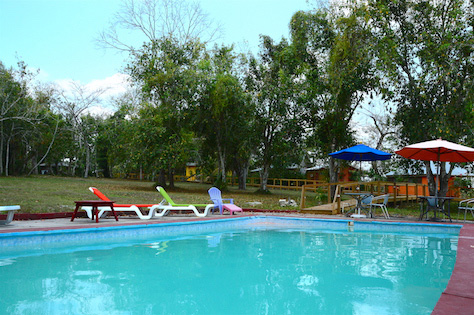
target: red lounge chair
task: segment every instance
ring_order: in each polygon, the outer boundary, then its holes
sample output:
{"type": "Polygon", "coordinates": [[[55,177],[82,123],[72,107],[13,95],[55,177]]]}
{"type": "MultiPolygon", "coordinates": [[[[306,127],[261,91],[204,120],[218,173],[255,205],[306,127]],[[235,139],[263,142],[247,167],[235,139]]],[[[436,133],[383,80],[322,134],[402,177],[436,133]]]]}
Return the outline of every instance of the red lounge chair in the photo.
{"type": "MultiPolygon", "coordinates": [[[[115,211],[132,211],[136,213],[140,219],[149,219],[153,217],[155,212],[152,208],[155,204],[115,204],[114,202],[113,206],[115,211]],[[140,208],[150,208],[148,215],[143,215],[140,208]]],[[[95,187],[89,187],[89,190],[97,196],[100,200],[110,201],[110,199],[102,193],[95,187]]],[[[100,211],[98,215],[99,219],[105,212],[111,211],[110,207],[99,207],[100,211]]],[[[83,207],[89,217],[92,218],[91,207],[83,207]]]]}

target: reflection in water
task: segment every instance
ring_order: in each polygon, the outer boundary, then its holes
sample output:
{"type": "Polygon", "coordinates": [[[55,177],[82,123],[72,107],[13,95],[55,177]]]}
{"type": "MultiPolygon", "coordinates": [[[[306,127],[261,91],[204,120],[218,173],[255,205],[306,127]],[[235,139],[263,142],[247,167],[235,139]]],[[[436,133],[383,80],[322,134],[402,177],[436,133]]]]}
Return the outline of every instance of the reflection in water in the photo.
{"type": "Polygon", "coordinates": [[[118,313],[198,313],[202,314],[251,313],[398,314],[429,314],[446,285],[454,265],[457,242],[457,238],[348,232],[329,233],[309,231],[265,231],[235,232],[203,235],[175,240],[149,240],[138,246],[132,245],[94,251],[90,250],[12,259],[13,265],[1,261],[0,274],[4,284],[0,289],[0,313],[72,313],[79,314],[118,313]]]}

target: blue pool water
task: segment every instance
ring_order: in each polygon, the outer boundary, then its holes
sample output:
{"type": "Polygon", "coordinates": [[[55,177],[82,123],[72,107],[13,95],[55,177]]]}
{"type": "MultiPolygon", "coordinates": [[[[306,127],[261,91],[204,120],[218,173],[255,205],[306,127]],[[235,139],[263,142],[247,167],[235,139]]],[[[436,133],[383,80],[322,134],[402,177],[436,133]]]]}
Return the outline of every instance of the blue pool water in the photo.
{"type": "Polygon", "coordinates": [[[95,229],[73,233],[68,231],[22,235],[14,234],[0,237],[0,275],[2,282],[0,289],[0,314],[276,314],[430,314],[446,286],[455,263],[459,227],[444,228],[437,226],[357,224],[348,228],[347,222],[269,218],[255,218],[184,224],[175,224],[137,228],[99,230],[95,229]]]}

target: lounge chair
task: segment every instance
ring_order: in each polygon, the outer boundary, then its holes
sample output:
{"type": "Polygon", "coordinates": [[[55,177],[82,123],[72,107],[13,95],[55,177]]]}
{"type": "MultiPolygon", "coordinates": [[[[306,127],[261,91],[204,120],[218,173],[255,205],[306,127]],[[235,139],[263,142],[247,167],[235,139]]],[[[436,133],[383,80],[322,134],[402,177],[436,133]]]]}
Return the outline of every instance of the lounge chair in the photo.
{"type": "Polygon", "coordinates": [[[158,192],[162,195],[164,199],[157,205],[152,205],[151,210],[155,212],[155,216],[160,217],[165,215],[169,213],[169,211],[189,210],[193,211],[196,216],[200,217],[204,217],[208,214],[210,209],[214,207],[214,204],[176,204],[167,193],[163,187],[157,186],[156,188],[158,192]],[[205,208],[204,212],[200,213],[197,208],[205,208]],[[162,212],[158,212],[159,209],[162,212]]]}
{"type": "MultiPolygon", "coordinates": [[[[140,219],[149,219],[153,217],[154,212],[151,208],[155,205],[153,204],[115,204],[114,202],[113,206],[115,211],[130,211],[136,213],[140,219]],[[149,213],[146,215],[142,214],[140,208],[150,208],[149,213]]],[[[89,187],[89,190],[97,196],[101,200],[109,201],[111,200],[107,197],[96,188],[94,187],[89,187]]],[[[111,211],[110,207],[99,207],[99,211],[98,217],[100,218],[105,212],[111,211]]],[[[92,207],[84,207],[81,209],[85,210],[90,219],[92,217],[92,207]]]]}
{"type": "Polygon", "coordinates": [[[382,211],[382,213],[386,219],[390,219],[389,215],[386,205],[387,207],[389,196],[391,195],[387,194],[384,194],[386,195],[381,195],[373,198],[371,204],[370,203],[371,212],[372,214],[372,207],[379,207],[382,211]],[[383,200],[382,203],[379,203],[380,200],[383,200]]]}
{"type": "Polygon", "coordinates": [[[0,206],[0,211],[6,211],[7,213],[7,218],[4,220],[0,220],[0,225],[4,225],[8,224],[12,221],[14,217],[14,213],[18,210],[20,210],[20,206],[19,205],[16,205],[12,206],[0,206]]]}
{"type": "Polygon", "coordinates": [[[223,199],[221,195],[221,191],[217,188],[215,187],[211,187],[208,191],[211,200],[214,204],[214,206],[212,210],[212,214],[216,208],[218,208],[220,212],[221,216],[222,215],[224,210],[228,210],[232,216],[235,212],[242,212],[243,214],[243,210],[239,207],[235,205],[233,199],[223,199]],[[227,200],[227,203],[223,202],[227,200]]]}

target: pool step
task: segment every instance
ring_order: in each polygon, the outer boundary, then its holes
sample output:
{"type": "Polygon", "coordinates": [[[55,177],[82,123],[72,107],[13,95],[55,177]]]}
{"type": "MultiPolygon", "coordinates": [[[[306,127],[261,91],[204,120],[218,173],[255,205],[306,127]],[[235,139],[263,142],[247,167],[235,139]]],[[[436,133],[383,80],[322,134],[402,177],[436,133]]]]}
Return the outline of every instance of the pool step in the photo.
{"type": "Polygon", "coordinates": [[[345,200],[340,203],[340,207],[338,209],[336,201],[335,203],[326,204],[307,208],[299,210],[302,213],[317,214],[334,215],[342,213],[342,210],[347,211],[352,208],[356,206],[357,202],[355,199],[348,199],[350,200],[345,200]]]}

